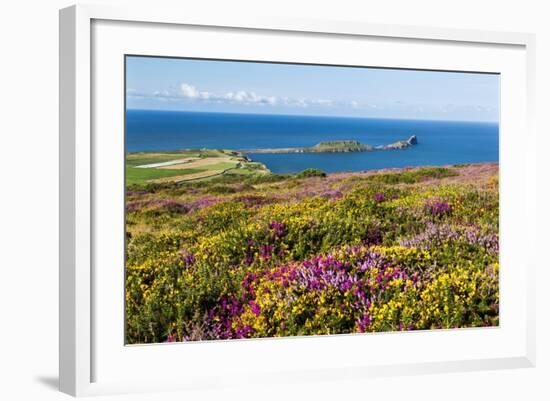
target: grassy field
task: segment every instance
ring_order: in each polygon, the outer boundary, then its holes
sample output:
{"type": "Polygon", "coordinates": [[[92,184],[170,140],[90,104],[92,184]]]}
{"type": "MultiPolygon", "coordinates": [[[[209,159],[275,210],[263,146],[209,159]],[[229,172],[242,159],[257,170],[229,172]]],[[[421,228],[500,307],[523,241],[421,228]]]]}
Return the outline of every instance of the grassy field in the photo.
{"type": "Polygon", "coordinates": [[[225,174],[254,175],[268,174],[269,170],[262,164],[250,161],[240,153],[224,150],[184,150],[176,152],[150,152],[128,153],[126,159],[126,185],[141,185],[149,183],[161,183],[191,181],[208,179],[225,174]]]}
{"type": "Polygon", "coordinates": [[[258,174],[256,170],[262,168],[250,161],[216,176],[177,183],[155,174],[171,174],[180,170],[142,168],[138,166],[195,157],[200,158],[229,157],[225,151],[209,153],[129,154],[129,167],[140,171],[154,171],[153,176],[139,178],[127,189],[126,264],[126,341],[133,344],[159,342],[373,332],[495,326],[499,324],[499,205],[498,164],[488,163],[455,166],[390,169],[361,173],[326,174],[314,169],[292,175],[258,174]]]}

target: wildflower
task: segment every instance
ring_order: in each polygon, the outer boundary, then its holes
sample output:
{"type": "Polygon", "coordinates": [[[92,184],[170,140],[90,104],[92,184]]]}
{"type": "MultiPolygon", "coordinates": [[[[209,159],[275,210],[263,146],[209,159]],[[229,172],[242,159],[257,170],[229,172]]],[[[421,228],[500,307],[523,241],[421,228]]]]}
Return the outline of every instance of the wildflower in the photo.
{"type": "Polygon", "coordinates": [[[434,217],[443,216],[441,215],[449,214],[451,211],[451,207],[448,202],[444,201],[440,201],[436,199],[434,201],[433,199],[426,203],[426,208],[431,214],[434,217]]]}
{"type": "Polygon", "coordinates": [[[267,260],[271,258],[273,249],[273,245],[269,244],[261,244],[260,249],[260,253],[259,255],[261,259],[267,260]]]}
{"type": "Polygon", "coordinates": [[[272,239],[277,240],[275,239],[280,239],[286,236],[287,234],[286,226],[282,223],[274,220],[270,223],[269,227],[272,231],[272,239]]]}
{"type": "Polygon", "coordinates": [[[357,327],[361,333],[366,332],[369,327],[371,323],[371,317],[367,314],[366,314],[362,316],[357,320],[357,327]]]}
{"type": "Polygon", "coordinates": [[[162,209],[170,213],[187,213],[189,209],[187,207],[184,203],[175,200],[165,199],[157,199],[149,203],[149,206],[160,209],[162,209]]]}
{"type": "Polygon", "coordinates": [[[378,203],[384,202],[386,199],[386,197],[384,193],[375,193],[374,196],[374,200],[378,203]]]}
{"type": "Polygon", "coordinates": [[[181,257],[186,267],[188,267],[192,266],[195,262],[195,255],[184,248],[182,248],[180,252],[181,253],[181,257]]]}
{"type": "Polygon", "coordinates": [[[252,301],[249,302],[249,303],[251,310],[254,315],[259,316],[261,313],[261,308],[256,302],[252,301]]]}

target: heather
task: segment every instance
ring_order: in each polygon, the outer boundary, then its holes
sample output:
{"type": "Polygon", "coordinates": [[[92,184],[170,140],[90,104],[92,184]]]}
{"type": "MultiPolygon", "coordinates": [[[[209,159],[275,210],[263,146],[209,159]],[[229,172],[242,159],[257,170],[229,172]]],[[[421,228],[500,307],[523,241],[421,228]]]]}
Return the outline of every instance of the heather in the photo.
{"type": "Polygon", "coordinates": [[[446,167],[424,167],[357,173],[326,174],[314,169],[293,175],[231,175],[214,177],[206,181],[139,183],[133,181],[126,194],[127,229],[126,266],[126,341],[133,343],[355,333],[497,326],[499,316],[498,165],[490,163],[446,167]]]}

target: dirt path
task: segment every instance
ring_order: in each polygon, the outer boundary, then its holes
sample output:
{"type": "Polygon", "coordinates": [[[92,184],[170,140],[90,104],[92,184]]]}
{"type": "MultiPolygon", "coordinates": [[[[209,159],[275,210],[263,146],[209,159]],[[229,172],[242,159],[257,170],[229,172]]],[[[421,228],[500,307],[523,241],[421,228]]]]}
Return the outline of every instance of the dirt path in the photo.
{"type": "Polygon", "coordinates": [[[232,162],[236,164],[238,162],[231,157],[211,157],[207,158],[200,158],[191,160],[188,162],[176,164],[165,165],[157,168],[162,169],[173,170],[184,169],[190,169],[199,168],[215,164],[224,163],[228,162],[228,164],[232,162]]]}

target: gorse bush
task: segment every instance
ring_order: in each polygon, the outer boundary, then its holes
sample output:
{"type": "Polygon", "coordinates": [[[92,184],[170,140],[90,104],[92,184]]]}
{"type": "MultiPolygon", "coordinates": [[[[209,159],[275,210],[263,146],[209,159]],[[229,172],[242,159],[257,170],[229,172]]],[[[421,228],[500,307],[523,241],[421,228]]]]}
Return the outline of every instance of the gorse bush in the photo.
{"type": "Polygon", "coordinates": [[[498,325],[499,296],[498,287],[498,186],[487,183],[499,172],[495,170],[489,178],[472,175],[463,180],[458,169],[421,168],[390,174],[324,176],[310,171],[300,178],[283,176],[251,183],[214,180],[182,186],[165,185],[129,190],[127,196],[126,301],[126,334],[128,343],[221,339],[489,326],[498,325]],[[455,182],[444,179],[462,178],[455,182]]]}
{"type": "Polygon", "coordinates": [[[327,174],[321,170],[313,168],[308,168],[297,174],[296,173],[296,178],[321,177],[326,177],[327,174]]]}
{"type": "Polygon", "coordinates": [[[457,176],[456,172],[447,168],[439,167],[425,167],[414,170],[397,173],[384,173],[372,175],[367,177],[367,181],[388,184],[392,184],[405,183],[410,184],[419,182],[428,179],[439,179],[441,178],[457,176]]]}

